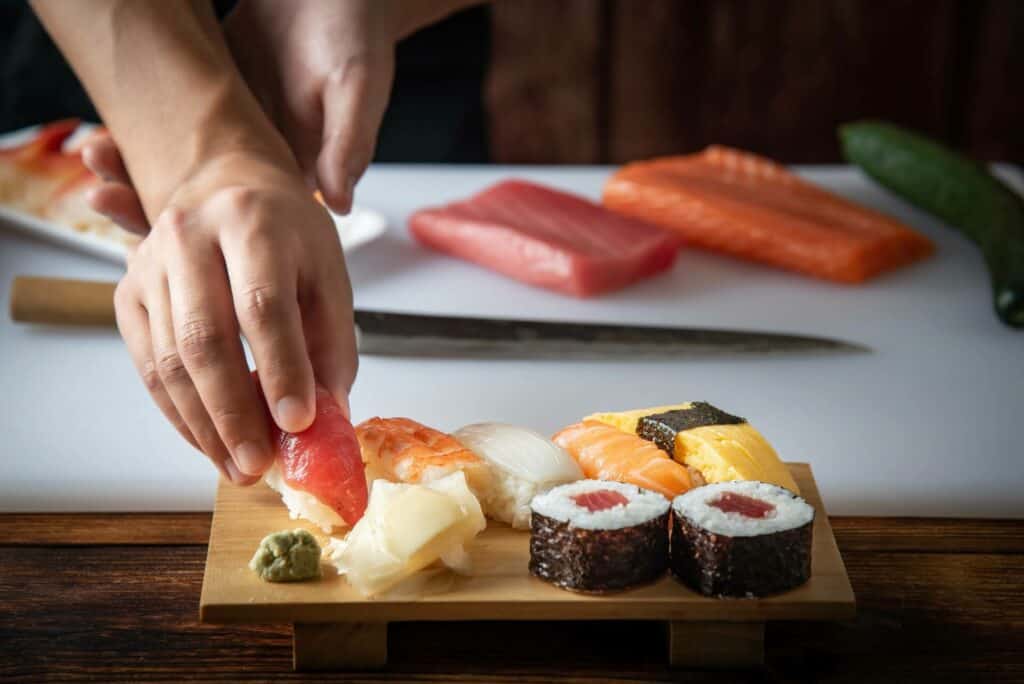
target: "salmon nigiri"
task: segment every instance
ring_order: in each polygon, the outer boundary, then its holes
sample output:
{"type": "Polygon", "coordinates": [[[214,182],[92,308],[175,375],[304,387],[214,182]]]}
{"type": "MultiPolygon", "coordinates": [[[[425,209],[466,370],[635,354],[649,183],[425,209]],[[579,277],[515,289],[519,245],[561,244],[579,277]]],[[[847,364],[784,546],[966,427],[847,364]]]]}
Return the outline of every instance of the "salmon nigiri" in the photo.
{"type": "Polygon", "coordinates": [[[598,421],[585,421],[565,428],[554,436],[553,441],[571,454],[576,460],[587,478],[624,482],[658,492],[671,499],[691,488],[692,484],[686,467],[674,461],[653,443],[598,421]]]}
{"type": "Polygon", "coordinates": [[[339,405],[327,390],[319,386],[316,390],[316,416],[310,427],[299,433],[282,432],[271,420],[271,443],[275,451],[275,463],[264,477],[266,483],[280,493],[293,518],[302,517],[315,523],[329,533],[334,526],[352,526],[363,516],[368,500],[368,489],[358,441],[353,427],[339,405]]]}
{"type": "Polygon", "coordinates": [[[615,172],[604,187],[603,204],[611,210],[674,231],[689,244],[839,282],[857,283],[927,256],[934,249],[927,238],[887,215],[852,202],[805,181],[781,165],[757,155],[720,146],[712,146],[700,153],[632,163],[615,172]]]}
{"type": "Polygon", "coordinates": [[[385,418],[375,417],[360,423],[355,429],[364,458],[369,468],[387,479],[409,483],[423,483],[430,482],[456,471],[463,471],[471,490],[480,498],[486,493],[490,485],[490,471],[486,463],[478,456],[449,435],[407,418],[385,418]]]}

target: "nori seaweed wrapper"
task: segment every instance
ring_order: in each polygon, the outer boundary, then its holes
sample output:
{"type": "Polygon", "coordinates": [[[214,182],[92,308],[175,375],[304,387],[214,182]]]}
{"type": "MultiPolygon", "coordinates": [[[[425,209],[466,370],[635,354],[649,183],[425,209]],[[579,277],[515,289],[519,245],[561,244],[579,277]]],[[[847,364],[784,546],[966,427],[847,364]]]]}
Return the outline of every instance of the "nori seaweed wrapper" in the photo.
{"type": "Polygon", "coordinates": [[[670,567],[673,575],[688,587],[705,595],[720,597],[760,597],[787,591],[805,583],[810,578],[813,519],[800,527],[762,535],[746,537],[735,537],[713,534],[672,510],[671,554],[670,567]]]}
{"type": "Polygon", "coordinates": [[[694,428],[706,426],[740,424],[748,422],[743,418],[729,414],[706,402],[695,402],[689,407],[641,417],[637,424],[637,436],[655,443],[662,450],[674,457],[675,441],[677,433],[694,428]]]}
{"type": "Polygon", "coordinates": [[[638,525],[606,530],[583,529],[534,512],[532,512],[529,571],[535,576],[563,588],[586,593],[601,593],[623,589],[655,580],[666,571],[668,564],[668,512],[638,525]]]}

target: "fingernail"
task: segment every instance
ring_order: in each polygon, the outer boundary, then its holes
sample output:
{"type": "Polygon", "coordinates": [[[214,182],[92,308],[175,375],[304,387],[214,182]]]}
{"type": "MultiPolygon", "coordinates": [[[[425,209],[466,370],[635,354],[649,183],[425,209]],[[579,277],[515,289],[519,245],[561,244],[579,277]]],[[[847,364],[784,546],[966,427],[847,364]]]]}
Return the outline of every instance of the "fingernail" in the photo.
{"type": "Polygon", "coordinates": [[[234,461],[237,462],[237,467],[245,474],[252,476],[256,476],[261,475],[264,468],[269,459],[269,455],[265,449],[255,442],[244,442],[236,448],[234,455],[234,461]]]}
{"type": "Polygon", "coordinates": [[[295,396],[286,396],[278,401],[277,406],[277,422],[282,429],[289,432],[299,432],[306,429],[312,421],[312,416],[310,416],[305,402],[295,396]]]}
{"type": "Polygon", "coordinates": [[[235,484],[242,485],[246,483],[248,477],[242,473],[231,459],[227,459],[223,465],[231,480],[235,484]]]}

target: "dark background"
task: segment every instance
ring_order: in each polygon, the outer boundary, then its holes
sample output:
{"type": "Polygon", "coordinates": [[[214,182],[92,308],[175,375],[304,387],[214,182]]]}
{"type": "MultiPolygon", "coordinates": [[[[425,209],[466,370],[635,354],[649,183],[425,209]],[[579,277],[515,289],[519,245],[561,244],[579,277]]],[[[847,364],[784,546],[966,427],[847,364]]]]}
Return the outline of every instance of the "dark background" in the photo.
{"type": "MultiPolygon", "coordinates": [[[[865,117],[885,118],[930,134],[984,160],[1024,161],[1024,0],[497,0],[491,7],[471,9],[400,44],[393,104],[386,115],[377,157],[381,161],[545,163],[617,163],[643,157],[693,151],[711,143],[732,144],[791,163],[840,161],[834,128],[842,122],[865,117]]],[[[95,117],[72,76],[22,2],[0,1],[0,131],[67,116],[95,117]]]]}
{"type": "Polygon", "coordinates": [[[522,162],[620,162],[646,156],[695,150],[714,142],[739,146],[789,162],[838,162],[835,126],[860,117],[884,117],[940,138],[980,158],[1024,162],[1024,0],[567,0],[506,0],[495,3],[493,61],[488,92],[492,154],[495,160],[522,162]]]}

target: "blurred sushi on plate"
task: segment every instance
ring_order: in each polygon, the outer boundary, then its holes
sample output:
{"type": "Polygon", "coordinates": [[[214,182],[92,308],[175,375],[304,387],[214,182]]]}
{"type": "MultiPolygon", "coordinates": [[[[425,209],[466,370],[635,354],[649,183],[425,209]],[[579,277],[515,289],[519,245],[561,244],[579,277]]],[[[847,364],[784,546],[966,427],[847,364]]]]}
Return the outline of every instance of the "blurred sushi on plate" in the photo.
{"type": "MultiPolygon", "coordinates": [[[[69,119],[0,135],[0,226],[5,226],[118,263],[124,263],[128,251],[140,242],[140,237],[123,229],[106,217],[92,210],[87,203],[88,192],[101,182],[82,162],[81,148],[83,143],[103,128],[69,119]]],[[[355,206],[347,216],[330,213],[346,253],[381,236],[387,228],[386,219],[379,212],[355,206]]]]}

